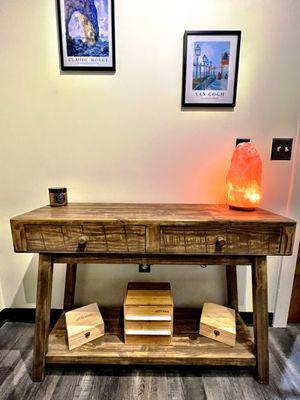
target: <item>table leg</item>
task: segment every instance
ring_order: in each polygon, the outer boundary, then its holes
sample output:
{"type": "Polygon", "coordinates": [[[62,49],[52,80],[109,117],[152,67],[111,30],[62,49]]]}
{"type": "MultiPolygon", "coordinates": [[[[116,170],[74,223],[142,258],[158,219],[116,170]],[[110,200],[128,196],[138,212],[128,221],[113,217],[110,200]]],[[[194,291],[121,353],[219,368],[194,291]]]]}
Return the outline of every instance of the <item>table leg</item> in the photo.
{"type": "Polygon", "coordinates": [[[255,352],[257,360],[257,378],[258,382],[268,384],[269,380],[269,363],[268,340],[268,311],[267,266],[266,256],[256,256],[252,268],[253,308],[253,317],[255,352]]]}
{"type": "Polygon", "coordinates": [[[33,381],[39,382],[43,380],[45,376],[45,357],[48,346],[48,340],[50,324],[51,299],[52,289],[53,265],[52,259],[50,255],[39,254],[39,261],[38,275],[37,288],[36,307],[35,326],[34,349],[32,377],[33,381]]]}
{"type": "Polygon", "coordinates": [[[238,311],[238,296],[237,281],[237,277],[236,266],[234,265],[226,265],[226,274],[227,284],[228,306],[238,311]]]}
{"type": "Polygon", "coordinates": [[[74,307],[75,288],[76,280],[77,264],[67,264],[66,273],[65,286],[64,305],[64,309],[67,311],[72,310],[74,307]]]}

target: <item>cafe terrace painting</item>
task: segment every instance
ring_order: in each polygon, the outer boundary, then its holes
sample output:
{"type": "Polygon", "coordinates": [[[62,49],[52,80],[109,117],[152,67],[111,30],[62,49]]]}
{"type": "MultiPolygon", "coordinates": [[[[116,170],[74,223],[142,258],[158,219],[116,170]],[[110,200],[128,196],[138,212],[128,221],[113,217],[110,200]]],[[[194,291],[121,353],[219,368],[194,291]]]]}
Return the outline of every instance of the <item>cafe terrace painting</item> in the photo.
{"type": "Polygon", "coordinates": [[[213,42],[195,42],[194,45],[193,82],[192,80],[193,90],[227,90],[228,86],[229,70],[230,46],[230,42],[226,41],[217,41],[213,42]]]}
{"type": "Polygon", "coordinates": [[[182,99],[182,107],[234,107],[236,102],[236,98],[238,71],[240,43],[241,31],[186,31],[184,35],[183,62],[182,99]]]}

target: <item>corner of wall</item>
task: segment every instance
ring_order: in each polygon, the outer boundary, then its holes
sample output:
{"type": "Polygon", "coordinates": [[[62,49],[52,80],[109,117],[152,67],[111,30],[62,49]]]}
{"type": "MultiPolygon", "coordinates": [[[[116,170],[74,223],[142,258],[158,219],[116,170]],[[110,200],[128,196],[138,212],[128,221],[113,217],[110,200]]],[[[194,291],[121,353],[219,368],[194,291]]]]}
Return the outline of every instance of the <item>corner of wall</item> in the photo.
{"type": "Polygon", "coordinates": [[[280,269],[275,305],[275,309],[273,323],[273,327],[286,327],[287,323],[293,284],[295,270],[296,266],[298,249],[300,238],[300,230],[299,226],[300,222],[300,204],[299,200],[300,196],[300,186],[298,182],[300,178],[300,113],[299,115],[296,138],[294,145],[294,154],[291,174],[289,192],[287,207],[287,215],[297,221],[297,227],[295,237],[293,256],[289,257],[283,257],[280,269]]]}

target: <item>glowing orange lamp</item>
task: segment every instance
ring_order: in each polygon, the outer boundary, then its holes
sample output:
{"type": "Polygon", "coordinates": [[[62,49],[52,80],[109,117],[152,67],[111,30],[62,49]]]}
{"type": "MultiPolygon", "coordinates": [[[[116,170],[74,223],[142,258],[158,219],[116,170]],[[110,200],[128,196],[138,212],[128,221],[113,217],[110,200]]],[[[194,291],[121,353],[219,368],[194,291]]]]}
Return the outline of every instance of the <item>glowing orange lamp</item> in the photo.
{"type": "Polygon", "coordinates": [[[257,205],[259,204],[262,197],[262,162],[259,153],[252,143],[248,142],[244,142],[237,145],[232,155],[231,164],[226,179],[226,186],[227,202],[230,208],[245,210],[254,210],[257,205]]]}

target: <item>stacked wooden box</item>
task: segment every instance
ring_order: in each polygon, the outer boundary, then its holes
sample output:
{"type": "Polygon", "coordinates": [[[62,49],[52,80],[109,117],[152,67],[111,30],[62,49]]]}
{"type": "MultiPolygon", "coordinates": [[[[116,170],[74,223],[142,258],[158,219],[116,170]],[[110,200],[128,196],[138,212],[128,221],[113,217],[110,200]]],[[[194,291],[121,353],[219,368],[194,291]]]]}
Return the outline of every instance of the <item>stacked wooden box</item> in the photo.
{"type": "Polygon", "coordinates": [[[124,336],[126,344],[164,345],[171,344],[173,332],[173,300],[171,292],[171,288],[169,283],[128,283],[127,292],[124,304],[124,336]]]}

